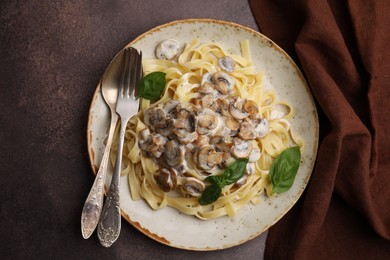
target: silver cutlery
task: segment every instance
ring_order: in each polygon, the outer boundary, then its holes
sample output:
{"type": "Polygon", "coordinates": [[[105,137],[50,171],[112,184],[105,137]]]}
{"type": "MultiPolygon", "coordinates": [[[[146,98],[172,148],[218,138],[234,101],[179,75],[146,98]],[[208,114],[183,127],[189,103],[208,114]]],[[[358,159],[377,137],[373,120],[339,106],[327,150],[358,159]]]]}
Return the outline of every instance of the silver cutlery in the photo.
{"type": "Polygon", "coordinates": [[[108,195],[104,205],[98,226],[98,236],[101,244],[106,247],[110,247],[115,242],[119,236],[121,227],[120,200],[119,190],[120,184],[120,176],[122,160],[122,153],[126,127],[130,118],[138,112],[139,104],[139,100],[137,97],[137,85],[142,76],[142,53],[138,53],[137,49],[131,48],[125,48],[124,53],[122,72],[121,81],[119,89],[116,107],[116,111],[120,118],[121,126],[120,124],[119,139],[115,165],[108,195]]]}
{"type": "Polygon", "coordinates": [[[118,116],[115,112],[118,94],[118,88],[121,70],[122,60],[124,51],[123,50],[116,55],[107,68],[100,83],[101,91],[103,98],[110,109],[111,119],[107,140],[100,166],[97,173],[93,184],[83,207],[81,219],[81,228],[83,239],[88,239],[94,231],[97,226],[103,208],[104,190],[104,185],[106,177],[107,168],[109,160],[109,156],[115,129],[118,120],[118,116]]]}

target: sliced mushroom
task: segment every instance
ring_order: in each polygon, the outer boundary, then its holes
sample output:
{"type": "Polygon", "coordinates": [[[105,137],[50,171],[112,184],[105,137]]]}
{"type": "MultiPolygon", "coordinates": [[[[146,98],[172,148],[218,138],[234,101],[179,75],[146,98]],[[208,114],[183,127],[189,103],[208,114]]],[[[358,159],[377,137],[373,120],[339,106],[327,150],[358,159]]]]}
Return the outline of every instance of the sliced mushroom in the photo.
{"type": "Polygon", "coordinates": [[[214,94],[215,92],[215,90],[213,84],[209,82],[206,82],[202,84],[201,85],[198,89],[198,92],[202,94],[207,94],[209,93],[214,94]]]}
{"type": "Polygon", "coordinates": [[[140,131],[140,136],[141,140],[144,140],[145,141],[149,139],[150,137],[150,133],[151,135],[149,128],[146,128],[140,131]]]}
{"type": "MultiPolygon", "coordinates": [[[[160,148],[163,152],[162,146],[163,148],[167,141],[167,139],[165,137],[159,134],[152,134],[152,141],[153,145],[157,147],[162,147],[160,148]]],[[[154,156],[158,158],[160,156],[154,156]]]]}
{"type": "Polygon", "coordinates": [[[214,85],[214,87],[217,91],[223,95],[226,95],[228,91],[228,87],[226,83],[223,81],[217,81],[214,85]]]}
{"type": "Polygon", "coordinates": [[[229,108],[230,100],[228,99],[223,99],[221,100],[222,102],[220,112],[222,116],[228,117],[232,117],[231,116],[229,112],[229,108]]]}
{"type": "Polygon", "coordinates": [[[260,149],[256,147],[255,146],[252,150],[248,159],[249,163],[253,163],[259,160],[261,155],[260,150],[260,149]]]}
{"type": "Polygon", "coordinates": [[[241,139],[246,140],[252,140],[256,139],[257,135],[257,133],[254,127],[251,123],[247,122],[242,122],[240,126],[239,132],[238,135],[241,139]]]}
{"type": "Polygon", "coordinates": [[[220,94],[225,95],[233,89],[234,83],[233,79],[227,74],[221,71],[219,72],[214,73],[211,79],[214,87],[220,94]]]}
{"type": "Polygon", "coordinates": [[[171,140],[167,142],[165,146],[164,158],[167,164],[172,167],[176,166],[183,162],[185,154],[185,147],[180,145],[174,140],[171,140]]]}
{"type": "Polygon", "coordinates": [[[230,152],[230,150],[226,152],[222,152],[222,161],[219,165],[222,169],[226,168],[234,162],[235,160],[232,156],[230,152]]]}
{"type": "Polygon", "coordinates": [[[213,151],[215,152],[211,152],[208,156],[207,159],[207,163],[210,165],[216,165],[222,162],[222,154],[219,152],[213,151]]]}
{"type": "Polygon", "coordinates": [[[196,111],[202,108],[202,101],[201,97],[196,97],[198,98],[191,98],[189,102],[189,103],[194,111],[196,111]]]}
{"type": "Polygon", "coordinates": [[[157,48],[156,46],[155,54],[158,59],[163,59],[170,60],[176,57],[179,51],[180,46],[178,42],[174,40],[170,39],[169,40],[165,40],[158,44],[157,48]]]}
{"type": "Polygon", "coordinates": [[[195,130],[195,117],[194,113],[186,109],[182,108],[178,111],[176,119],[174,124],[175,128],[182,129],[192,132],[195,130]]]}
{"type": "Polygon", "coordinates": [[[216,152],[215,148],[211,145],[207,145],[202,148],[199,152],[198,159],[197,161],[200,168],[208,172],[213,169],[216,165],[222,162],[222,155],[220,152],[216,152]]]}
{"type": "Polygon", "coordinates": [[[159,134],[152,134],[152,145],[148,148],[147,152],[151,154],[155,157],[158,158],[161,156],[165,149],[164,147],[167,141],[167,139],[163,136],[159,134]]]}
{"type": "Polygon", "coordinates": [[[168,137],[172,134],[173,128],[174,130],[173,121],[171,120],[165,119],[160,122],[155,124],[154,128],[156,132],[166,137],[168,137]]]}
{"type": "Polygon", "coordinates": [[[163,136],[159,134],[153,133],[146,139],[142,139],[138,142],[139,146],[148,156],[158,158],[161,156],[165,149],[164,146],[168,140],[163,136]]]}
{"type": "Polygon", "coordinates": [[[244,111],[248,113],[250,118],[252,119],[256,119],[259,115],[258,116],[259,110],[259,108],[257,104],[252,100],[246,100],[244,104],[244,111]]]}
{"type": "Polygon", "coordinates": [[[162,168],[160,171],[158,176],[156,180],[160,187],[164,192],[170,192],[170,191],[175,189],[177,184],[177,174],[176,170],[171,168],[171,169],[162,168]]]}
{"type": "Polygon", "coordinates": [[[199,164],[198,157],[199,159],[199,154],[200,150],[198,148],[193,150],[193,154],[192,158],[191,158],[195,165],[198,165],[199,164]]]}
{"type": "Polygon", "coordinates": [[[202,107],[205,108],[209,108],[214,104],[215,98],[213,94],[212,93],[208,93],[204,95],[201,100],[202,100],[202,107]]]}
{"type": "Polygon", "coordinates": [[[232,135],[236,135],[240,127],[240,123],[235,119],[231,117],[227,117],[229,118],[226,118],[225,123],[226,126],[230,131],[229,135],[234,136],[232,135]]]}
{"type": "Polygon", "coordinates": [[[192,196],[196,197],[200,197],[205,188],[205,184],[201,181],[196,178],[192,177],[186,177],[183,184],[183,188],[186,193],[192,196]]]}
{"type": "Polygon", "coordinates": [[[266,118],[262,118],[258,124],[255,129],[257,133],[257,137],[260,138],[261,138],[267,135],[269,131],[269,123],[267,119],[266,118]]]}
{"type": "Polygon", "coordinates": [[[218,151],[225,152],[229,152],[233,146],[233,142],[223,142],[221,143],[215,145],[215,146],[217,150],[218,151]]]}
{"type": "Polygon", "coordinates": [[[223,126],[217,129],[219,130],[215,132],[216,135],[227,136],[233,136],[237,134],[238,133],[233,133],[230,129],[225,126],[223,126]]]}
{"type": "Polygon", "coordinates": [[[222,69],[228,72],[233,72],[235,67],[235,61],[230,56],[226,56],[218,59],[219,64],[221,68],[222,69]]]}
{"type": "Polygon", "coordinates": [[[231,150],[231,154],[236,158],[238,159],[243,158],[249,158],[249,156],[252,150],[253,146],[249,141],[245,141],[239,138],[235,138],[234,141],[234,145],[231,150]]]}
{"type": "Polygon", "coordinates": [[[178,175],[182,175],[182,174],[186,173],[186,172],[188,168],[188,166],[186,160],[182,160],[184,161],[178,165],[174,167],[173,168],[177,171],[178,175]]]}
{"type": "Polygon", "coordinates": [[[236,119],[241,120],[247,117],[248,115],[248,113],[242,110],[243,102],[242,100],[238,98],[235,102],[231,102],[229,105],[229,113],[236,119]]]}
{"type": "Polygon", "coordinates": [[[190,132],[185,129],[174,129],[173,132],[176,136],[179,141],[184,144],[192,143],[193,142],[198,138],[198,134],[196,131],[190,132]]]}
{"type": "Polygon", "coordinates": [[[213,84],[218,84],[216,83],[222,82],[226,85],[227,89],[227,91],[230,91],[234,86],[234,81],[229,75],[222,71],[221,71],[214,73],[211,78],[211,80],[213,84]]]}
{"type": "Polygon", "coordinates": [[[153,130],[154,130],[156,125],[161,124],[161,122],[165,122],[166,118],[166,115],[164,110],[158,107],[151,107],[153,108],[148,108],[144,113],[144,123],[148,126],[153,130]]]}
{"type": "Polygon", "coordinates": [[[216,113],[210,109],[206,108],[200,110],[197,116],[197,130],[199,134],[206,134],[211,130],[215,129],[217,127],[218,123],[218,117],[216,113]]]}
{"type": "Polygon", "coordinates": [[[210,140],[208,136],[206,135],[198,135],[197,139],[195,141],[194,139],[194,144],[198,146],[198,147],[202,147],[209,144],[209,140],[210,140]]]}
{"type": "Polygon", "coordinates": [[[196,130],[197,118],[194,112],[190,111],[190,114],[188,116],[188,124],[187,124],[185,129],[188,131],[192,132],[196,130]]]}
{"type": "Polygon", "coordinates": [[[224,152],[229,152],[233,145],[233,143],[230,139],[229,141],[225,136],[212,136],[214,137],[210,138],[210,144],[214,145],[217,151],[224,152]]]}
{"type": "MultiPolygon", "coordinates": [[[[168,117],[172,115],[172,114],[179,105],[181,104],[180,101],[176,100],[171,100],[167,101],[164,105],[164,110],[167,116],[168,117]]],[[[175,116],[174,114],[173,116],[175,116]]]]}
{"type": "MultiPolygon", "coordinates": [[[[196,147],[194,143],[194,142],[190,142],[192,143],[187,143],[185,146],[185,151],[186,159],[188,158],[187,156],[191,154],[192,154],[196,147]]],[[[195,142],[196,140],[197,140],[196,138],[195,142]]]]}
{"type": "Polygon", "coordinates": [[[222,109],[223,105],[223,101],[219,98],[215,99],[214,100],[214,101],[210,107],[210,109],[216,112],[220,113],[222,109]]]}
{"type": "Polygon", "coordinates": [[[138,144],[140,149],[145,152],[146,155],[149,156],[151,156],[146,152],[148,148],[151,144],[151,138],[148,139],[144,140],[143,139],[139,140],[138,144]]]}
{"type": "Polygon", "coordinates": [[[224,136],[218,135],[214,135],[216,136],[211,137],[209,141],[210,144],[213,145],[214,145],[224,142],[224,136]]]}

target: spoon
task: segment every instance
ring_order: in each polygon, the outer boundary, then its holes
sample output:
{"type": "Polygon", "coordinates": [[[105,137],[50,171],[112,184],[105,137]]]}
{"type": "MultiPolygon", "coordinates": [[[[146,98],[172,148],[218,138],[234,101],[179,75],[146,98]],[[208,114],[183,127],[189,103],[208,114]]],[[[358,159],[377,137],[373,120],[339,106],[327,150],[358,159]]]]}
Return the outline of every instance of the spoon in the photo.
{"type": "Polygon", "coordinates": [[[92,186],[83,208],[81,218],[81,232],[84,239],[88,239],[94,231],[99,221],[103,206],[104,190],[104,186],[109,158],[110,151],[113,139],[114,131],[118,120],[118,116],[116,112],[116,107],[121,69],[121,62],[123,54],[123,50],[116,55],[107,68],[103,76],[100,86],[102,95],[111,112],[111,119],[107,141],[99,169],[96,175],[95,180],[92,186]]]}

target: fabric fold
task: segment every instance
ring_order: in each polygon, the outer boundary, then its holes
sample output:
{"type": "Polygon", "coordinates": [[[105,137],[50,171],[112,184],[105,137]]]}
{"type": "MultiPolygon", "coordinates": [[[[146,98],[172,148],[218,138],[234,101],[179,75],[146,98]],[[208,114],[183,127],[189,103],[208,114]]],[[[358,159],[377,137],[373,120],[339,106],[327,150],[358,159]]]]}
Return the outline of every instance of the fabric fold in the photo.
{"type": "Polygon", "coordinates": [[[267,241],[265,257],[276,258],[295,258],[304,259],[319,255],[323,258],[341,255],[348,257],[381,256],[390,254],[390,139],[385,132],[390,125],[390,90],[388,82],[390,75],[390,53],[386,45],[390,42],[390,2],[353,0],[346,1],[298,0],[292,4],[279,0],[248,0],[260,30],[288,52],[301,68],[310,86],[318,106],[320,117],[320,142],[316,164],[309,184],[304,194],[297,204],[283,219],[270,229],[267,241]],[[352,220],[341,230],[334,216],[352,220]],[[356,248],[356,244],[364,242],[364,246],[376,249],[368,250],[356,248]],[[346,210],[341,210],[340,204],[344,206],[346,210]],[[359,236],[351,235],[359,232],[359,236]],[[340,241],[347,237],[348,241],[340,241]]]}

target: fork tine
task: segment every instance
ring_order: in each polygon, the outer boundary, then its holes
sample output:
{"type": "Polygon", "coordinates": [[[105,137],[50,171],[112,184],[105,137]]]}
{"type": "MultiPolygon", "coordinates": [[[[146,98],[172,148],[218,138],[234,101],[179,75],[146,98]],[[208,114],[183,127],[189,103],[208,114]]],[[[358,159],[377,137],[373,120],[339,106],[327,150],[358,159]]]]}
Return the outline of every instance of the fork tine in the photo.
{"type": "Polygon", "coordinates": [[[134,97],[137,98],[138,98],[138,92],[139,82],[142,78],[143,74],[142,61],[142,51],[139,51],[139,55],[137,55],[137,64],[136,62],[137,67],[135,88],[134,93],[134,97]]]}
{"type": "Polygon", "coordinates": [[[136,66],[136,62],[138,55],[137,51],[133,48],[131,48],[131,59],[130,63],[131,69],[129,76],[130,76],[129,82],[130,86],[129,93],[129,97],[132,97],[135,87],[135,83],[134,83],[136,78],[136,74],[135,74],[137,70],[133,68],[136,66]]]}
{"type": "Polygon", "coordinates": [[[126,78],[126,71],[128,56],[128,51],[126,48],[124,51],[124,57],[122,59],[122,65],[121,78],[119,86],[119,90],[118,92],[119,96],[123,96],[124,87],[126,78]]]}
{"type": "Polygon", "coordinates": [[[130,84],[129,97],[135,97],[134,93],[137,88],[137,81],[139,57],[138,51],[136,49],[132,48],[131,49],[131,53],[132,51],[130,66],[132,67],[131,71],[130,80],[130,84]]]}
{"type": "Polygon", "coordinates": [[[125,86],[126,86],[125,90],[124,97],[128,98],[130,95],[132,86],[131,81],[132,81],[133,61],[134,57],[133,52],[133,47],[132,49],[131,47],[127,49],[128,53],[127,58],[127,66],[126,79],[125,86]]]}

